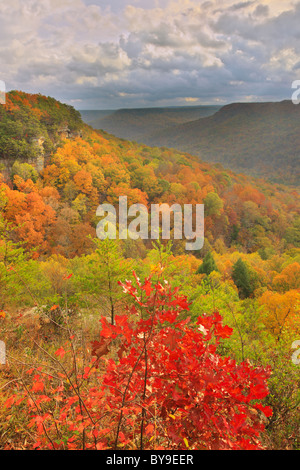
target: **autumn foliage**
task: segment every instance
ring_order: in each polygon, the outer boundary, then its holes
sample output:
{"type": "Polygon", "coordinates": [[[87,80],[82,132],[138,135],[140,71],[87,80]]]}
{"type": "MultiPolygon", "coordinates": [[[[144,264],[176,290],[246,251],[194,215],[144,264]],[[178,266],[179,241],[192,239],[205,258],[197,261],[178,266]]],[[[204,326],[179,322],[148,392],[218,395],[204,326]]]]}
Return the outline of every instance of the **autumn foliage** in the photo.
{"type": "Polygon", "coordinates": [[[118,138],[84,124],[78,111],[49,97],[15,91],[7,93],[7,106],[0,106],[0,340],[6,343],[7,364],[0,367],[0,448],[19,449],[290,449],[299,449],[299,404],[300,368],[292,360],[292,346],[300,337],[300,202],[298,187],[285,186],[233,172],[176,149],[160,148],[118,138]],[[113,204],[118,212],[119,197],[126,195],[129,205],[143,203],[150,212],[152,204],[205,204],[205,238],[203,248],[192,252],[185,251],[185,240],[174,239],[174,216],[170,221],[170,240],[137,239],[101,240],[97,239],[97,206],[107,203],[113,204]]]}
{"type": "Polygon", "coordinates": [[[59,348],[52,359],[60,371],[50,375],[41,370],[27,369],[27,377],[15,395],[10,396],[5,404],[6,408],[16,406],[26,410],[30,417],[28,426],[37,436],[31,448],[42,449],[154,449],[261,449],[260,435],[264,429],[263,416],[270,416],[273,412],[259,402],[268,394],[266,381],[269,373],[261,368],[255,368],[246,362],[238,364],[230,358],[220,356],[217,351],[220,342],[231,335],[233,329],[223,325],[219,312],[199,317],[193,326],[188,320],[189,305],[186,297],[181,295],[165,281],[152,282],[148,277],[142,284],[136,276],[136,287],[129,281],[121,284],[124,292],[132,297],[125,314],[116,316],[114,326],[104,318],[100,319],[101,327],[99,339],[92,344],[92,362],[80,371],[78,357],[74,356],[73,373],[66,369],[65,358],[69,355],[75,354],[71,336],[68,347],[59,348]]]}

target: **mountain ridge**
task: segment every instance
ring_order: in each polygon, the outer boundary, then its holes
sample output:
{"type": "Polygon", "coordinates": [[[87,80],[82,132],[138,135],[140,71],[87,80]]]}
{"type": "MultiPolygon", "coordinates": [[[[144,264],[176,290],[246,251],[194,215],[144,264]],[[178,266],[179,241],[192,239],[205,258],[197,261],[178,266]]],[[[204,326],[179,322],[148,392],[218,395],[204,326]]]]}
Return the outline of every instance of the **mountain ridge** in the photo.
{"type": "MultiPolygon", "coordinates": [[[[132,110],[121,110],[107,117],[89,123],[92,127],[101,129],[118,137],[136,141],[151,147],[168,147],[197,156],[203,160],[212,163],[220,163],[225,167],[238,172],[245,172],[253,176],[267,178],[273,182],[299,186],[300,180],[299,160],[300,156],[300,136],[298,126],[300,118],[300,106],[296,106],[289,99],[278,102],[237,102],[224,105],[211,114],[186,121],[177,123],[169,118],[162,126],[159,121],[155,127],[147,127],[149,119],[136,121],[128,119],[138,113],[140,118],[144,112],[149,115],[148,109],[132,110]]],[[[197,111],[191,105],[190,113],[197,111]]]]}
{"type": "Polygon", "coordinates": [[[111,112],[99,111],[99,115],[106,113],[106,116],[99,117],[95,119],[91,118],[97,111],[80,111],[82,116],[83,120],[94,128],[103,130],[117,137],[144,143],[145,140],[149,140],[149,137],[162,129],[166,129],[182,123],[188,122],[198,118],[212,114],[221,107],[217,106],[183,106],[181,107],[175,106],[173,107],[133,108],[128,109],[124,108],[111,112]]]}

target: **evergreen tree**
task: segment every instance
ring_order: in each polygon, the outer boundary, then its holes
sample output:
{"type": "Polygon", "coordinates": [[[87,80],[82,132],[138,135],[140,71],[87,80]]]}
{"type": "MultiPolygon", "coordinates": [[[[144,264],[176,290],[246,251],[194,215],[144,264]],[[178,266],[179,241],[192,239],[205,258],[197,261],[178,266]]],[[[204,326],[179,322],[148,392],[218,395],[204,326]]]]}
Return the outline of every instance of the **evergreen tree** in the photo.
{"type": "Polygon", "coordinates": [[[239,258],[235,264],[234,263],[232,274],[232,278],[235,284],[238,289],[240,298],[247,298],[252,294],[253,290],[251,286],[251,280],[249,271],[246,264],[245,264],[241,258],[239,258]]]}
{"type": "Polygon", "coordinates": [[[209,251],[205,256],[203,260],[203,262],[200,266],[197,271],[197,274],[206,274],[207,276],[212,273],[210,272],[217,271],[218,271],[218,269],[213,256],[211,252],[209,251]]]}

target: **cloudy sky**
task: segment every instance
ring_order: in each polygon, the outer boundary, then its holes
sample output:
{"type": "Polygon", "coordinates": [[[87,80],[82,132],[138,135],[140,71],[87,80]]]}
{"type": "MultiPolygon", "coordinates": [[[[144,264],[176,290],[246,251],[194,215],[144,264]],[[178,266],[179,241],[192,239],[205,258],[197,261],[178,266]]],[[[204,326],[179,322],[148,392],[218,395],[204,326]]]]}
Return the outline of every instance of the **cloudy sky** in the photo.
{"type": "Polygon", "coordinates": [[[212,104],[222,104],[239,101],[274,101],[291,98],[291,83],[300,78],[300,1],[278,0],[197,0],[11,0],[0,2],[0,79],[6,83],[7,90],[15,89],[52,96],[79,109],[108,109],[161,106],[212,104]]]}

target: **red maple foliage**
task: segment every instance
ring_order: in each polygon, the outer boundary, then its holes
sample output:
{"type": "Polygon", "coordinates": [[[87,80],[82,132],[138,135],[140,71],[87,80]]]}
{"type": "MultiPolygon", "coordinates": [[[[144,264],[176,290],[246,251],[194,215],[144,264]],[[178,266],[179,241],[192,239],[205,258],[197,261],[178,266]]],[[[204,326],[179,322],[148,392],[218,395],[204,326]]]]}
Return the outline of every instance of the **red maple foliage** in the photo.
{"type": "MultiPolygon", "coordinates": [[[[189,304],[186,297],[181,295],[165,281],[155,283],[148,277],[143,283],[136,277],[136,287],[129,280],[121,284],[125,292],[134,298],[125,315],[116,316],[114,326],[101,317],[100,339],[92,344],[93,361],[74,380],[67,376],[64,366],[60,381],[45,375],[41,371],[33,377],[33,386],[27,388],[21,400],[17,397],[8,399],[6,405],[10,407],[16,404],[27,407],[32,416],[29,425],[36,428],[38,438],[32,447],[43,449],[163,449],[174,450],[227,449],[238,450],[261,449],[260,434],[264,431],[263,416],[271,416],[271,409],[262,405],[261,400],[268,394],[267,381],[269,371],[251,366],[248,362],[238,364],[231,358],[218,354],[217,349],[222,339],[230,336],[233,329],[223,325],[221,315],[217,312],[199,317],[195,324],[188,318],[189,304]]],[[[62,358],[70,352],[61,348],[56,355],[62,358]]]]}

